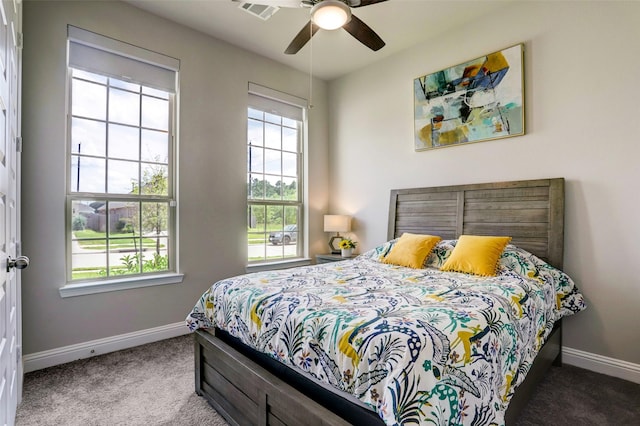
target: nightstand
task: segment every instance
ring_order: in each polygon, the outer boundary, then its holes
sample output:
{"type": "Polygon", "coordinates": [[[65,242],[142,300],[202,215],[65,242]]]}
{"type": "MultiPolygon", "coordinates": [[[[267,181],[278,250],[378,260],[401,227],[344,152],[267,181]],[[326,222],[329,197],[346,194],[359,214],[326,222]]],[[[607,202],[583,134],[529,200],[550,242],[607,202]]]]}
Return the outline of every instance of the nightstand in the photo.
{"type": "Polygon", "coordinates": [[[339,254],[318,254],[320,255],[316,255],[316,264],[318,264],[334,262],[351,259],[355,257],[355,255],[350,257],[343,257],[339,254]]]}

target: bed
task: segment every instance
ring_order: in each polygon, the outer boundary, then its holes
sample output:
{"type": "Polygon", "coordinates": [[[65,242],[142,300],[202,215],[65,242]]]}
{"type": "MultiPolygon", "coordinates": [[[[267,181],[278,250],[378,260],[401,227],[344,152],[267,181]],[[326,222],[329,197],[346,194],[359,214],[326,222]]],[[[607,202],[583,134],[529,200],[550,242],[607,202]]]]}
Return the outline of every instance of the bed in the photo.
{"type": "Polygon", "coordinates": [[[563,178],[396,190],[391,191],[387,241],[350,261],[251,274],[219,281],[203,294],[186,321],[195,334],[195,390],[232,424],[246,425],[443,424],[511,424],[527,401],[532,389],[552,363],[560,363],[561,317],[585,309],[584,300],[569,278],[562,271],[564,216],[564,182],[563,178]],[[461,272],[440,272],[466,236],[511,236],[509,243],[500,253],[499,272],[496,277],[481,277],[461,272]],[[429,234],[441,238],[418,269],[384,263],[404,235],[429,234]]]}

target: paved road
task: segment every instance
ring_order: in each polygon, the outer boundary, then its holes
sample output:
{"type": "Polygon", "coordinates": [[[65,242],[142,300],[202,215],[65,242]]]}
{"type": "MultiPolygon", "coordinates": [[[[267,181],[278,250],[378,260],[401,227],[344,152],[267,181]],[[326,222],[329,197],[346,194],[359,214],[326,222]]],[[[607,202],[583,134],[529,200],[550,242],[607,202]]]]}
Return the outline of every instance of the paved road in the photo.
{"type": "Polygon", "coordinates": [[[256,245],[248,245],[248,258],[264,257],[266,251],[267,257],[280,257],[284,255],[288,257],[296,255],[296,244],[291,244],[283,246],[279,245],[275,246],[270,244],[260,244],[256,245]]]}

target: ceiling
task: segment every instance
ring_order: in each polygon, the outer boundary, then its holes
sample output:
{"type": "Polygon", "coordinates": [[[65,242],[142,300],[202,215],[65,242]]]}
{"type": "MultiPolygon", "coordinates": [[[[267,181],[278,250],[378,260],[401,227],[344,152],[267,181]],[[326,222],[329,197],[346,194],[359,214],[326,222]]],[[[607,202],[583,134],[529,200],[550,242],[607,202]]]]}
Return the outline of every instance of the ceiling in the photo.
{"type": "MultiPolygon", "coordinates": [[[[498,7],[504,7],[507,0],[393,0],[352,9],[353,14],[366,23],[386,42],[386,46],[376,52],[370,50],[342,29],[331,31],[321,30],[296,55],[288,55],[283,53],[293,38],[309,20],[309,9],[282,7],[266,21],[248,13],[239,7],[241,3],[230,0],[125,0],[130,4],[230,43],[305,72],[312,68],[314,76],[326,80],[330,80],[359,69],[411,46],[436,37],[445,32],[490,13],[498,7]]],[[[253,3],[264,4],[277,0],[252,0],[253,3]]]]}

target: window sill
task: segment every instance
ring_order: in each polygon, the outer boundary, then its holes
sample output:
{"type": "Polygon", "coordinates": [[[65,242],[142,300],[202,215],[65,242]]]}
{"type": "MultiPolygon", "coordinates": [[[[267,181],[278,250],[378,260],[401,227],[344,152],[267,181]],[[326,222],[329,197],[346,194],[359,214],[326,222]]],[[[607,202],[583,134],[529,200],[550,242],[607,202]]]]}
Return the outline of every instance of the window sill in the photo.
{"type": "Polygon", "coordinates": [[[122,290],[144,287],[182,283],[185,274],[171,273],[166,274],[133,278],[131,277],[98,282],[92,282],[73,284],[67,284],[59,289],[60,295],[63,298],[100,293],[122,290]]]}
{"type": "Polygon", "coordinates": [[[246,272],[248,273],[265,271],[270,270],[284,269],[301,266],[307,266],[311,265],[311,258],[296,258],[296,259],[281,261],[267,263],[251,264],[246,267],[246,272]]]}

